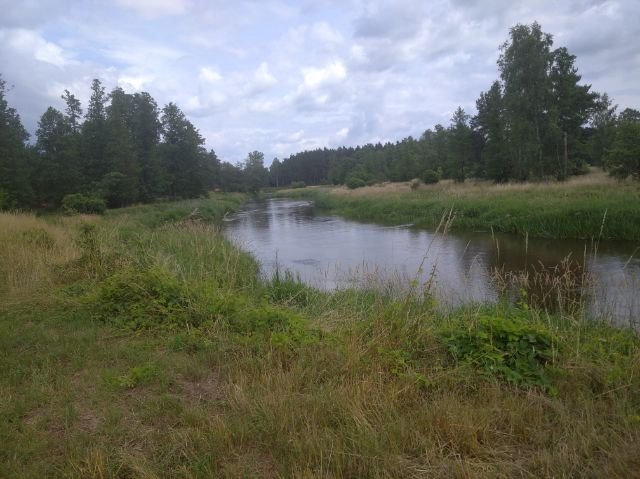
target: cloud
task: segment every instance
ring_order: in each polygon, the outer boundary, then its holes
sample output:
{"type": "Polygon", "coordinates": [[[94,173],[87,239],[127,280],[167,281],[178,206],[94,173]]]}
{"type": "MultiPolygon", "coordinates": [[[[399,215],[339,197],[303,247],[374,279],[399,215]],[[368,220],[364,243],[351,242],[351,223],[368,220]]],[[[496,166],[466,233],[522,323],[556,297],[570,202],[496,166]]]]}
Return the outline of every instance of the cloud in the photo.
{"type": "Polygon", "coordinates": [[[303,68],[302,71],[303,81],[302,88],[310,90],[316,89],[324,85],[338,83],[345,79],[347,75],[346,69],[343,63],[339,59],[322,67],[315,67],[303,68]]]}
{"type": "Polygon", "coordinates": [[[11,105],[18,109],[26,126],[34,133],[37,121],[48,105],[64,108],[60,97],[65,87],[78,96],[86,107],[91,79],[100,77],[108,91],[119,84],[128,91],[148,90],[161,106],[171,101],[178,104],[207,138],[207,144],[225,160],[242,160],[248,151],[259,149],[268,157],[289,155],[301,149],[400,139],[408,135],[418,136],[436,123],[447,124],[458,104],[473,114],[475,100],[498,76],[498,46],[507,39],[510,26],[539,20],[544,30],[553,34],[557,46],[565,46],[578,56],[577,63],[584,82],[593,84],[594,91],[607,92],[622,107],[640,107],[636,78],[640,78],[640,55],[637,48],[640,31],[640,2],[629,0],[508,1],[440,0],[431,3],[414,0],[307,0],[292,2],[285,0],[239,0],[232,2],[197,0],[124,0],[108,1],[0,0],[0,62],[3,78],[16,87],[8,93],[11,105]]]}
{"type": "Polygon", "coordinates": [[[168,15],[181,15],[185,13],[187,9],[187,3],[183,0],[116,0],[116,3],[122,7],[128,9],[133,10],[142,15],[151,18],[168,15]]]}
{"type": "Polygon", "coordinates": [[[17,53],[33,57],[35,60],[57,66],[62,67],[68,64],[72,61],[67,55],[61,47],[51,42],[47,41],[34,31],[23,29],[11,29],[13,30],[0,31],[0,40],[4,42],[17,53]]]}
{"type": "Polygon", "coordinates": [[[211,67],[201,67],[199,75],[199,79],[204,82],[211,83],[216,83],[222,80],[222,77],[218,71],[211,67]]]}

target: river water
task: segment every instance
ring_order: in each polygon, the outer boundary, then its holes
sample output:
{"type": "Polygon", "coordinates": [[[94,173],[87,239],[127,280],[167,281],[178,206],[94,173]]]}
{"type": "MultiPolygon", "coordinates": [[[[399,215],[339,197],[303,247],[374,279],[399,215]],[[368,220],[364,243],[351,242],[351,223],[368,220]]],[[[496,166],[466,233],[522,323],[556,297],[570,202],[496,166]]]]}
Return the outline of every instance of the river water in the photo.
{"type": "Polygon", "coordinates": [[[316,211],[311,202],[285,199],[270,199],[247,205],[225,223],[225,231],[228,237],[243,249],[252,253],[261,263],[263,274],[270,276],[277,267],[281,272],[289,270],[309,285],[325,290],[348,287],[371,287],[404,291],[412,287],[419,291],[429,291],[442,306],[455,306],[472,302],[493,302],[498,300],[504,284],[499,278],[511,275],[529,281],[510,288],[512,297],[525,290],[552,308],[572,301],[586,304],[586,314],[623,324],[637,326],[640,316],[640,242],[624,242],[571,240],[527,239],[519,236],[481,232],[449,232],[445,235],[407,225],[387,226],[351,221],[316,211]],[[560,291],[568,292],[568,298],[560,298],[560,291]],[[564,261],[565,267],[557,267],[564,261]]]}

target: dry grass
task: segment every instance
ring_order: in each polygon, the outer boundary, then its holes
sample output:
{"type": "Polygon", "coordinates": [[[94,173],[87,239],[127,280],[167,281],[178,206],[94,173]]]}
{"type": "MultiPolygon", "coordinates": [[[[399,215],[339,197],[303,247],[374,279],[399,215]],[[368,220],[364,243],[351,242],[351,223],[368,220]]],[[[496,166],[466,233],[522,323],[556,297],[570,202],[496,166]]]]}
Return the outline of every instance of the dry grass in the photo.
{"type": "Polygon", "coordinates": [[[74,241],[75,229],[78,224],[98,221],[97,217],[83,216],[58,218],[54,221],[45,221],[30,214],[10,213],[0,213],[0,296],[7,301],[23,295],[29,295],[42,290],[50,289],[58,281],[54,266],[66,264],[79,257],[80,252],[74,241]]]}
{"type": "Polygon", "coordinates": [[[468,180],[464,183],[457,183],[452,180],[444,180],[432,185],[422,184],[415,190],[411,188],[412,181],[404,182],[386,182],[351,190],[344,186],[330,188],[324,187],[312,187],[307,189],[322,189],[334,195],[350,197],[363,197],[387,195],[409,194],[419,192],[434,194],[445,193],[453,198],[476,197],[483,197],[497,195],[510,192],[533,192],[541,194],[548,192],[555,193],[559,191],[569,194],[573,191],[589,187],[606,188],[614,188],[631,184],[631,181],[621,182],[610,177],[607,173],[597,169],[592,169],[588,175],[575,176],[564,182],[553,180],[533,182],[518,182],[496,183],[485,180],[468,180]]]}

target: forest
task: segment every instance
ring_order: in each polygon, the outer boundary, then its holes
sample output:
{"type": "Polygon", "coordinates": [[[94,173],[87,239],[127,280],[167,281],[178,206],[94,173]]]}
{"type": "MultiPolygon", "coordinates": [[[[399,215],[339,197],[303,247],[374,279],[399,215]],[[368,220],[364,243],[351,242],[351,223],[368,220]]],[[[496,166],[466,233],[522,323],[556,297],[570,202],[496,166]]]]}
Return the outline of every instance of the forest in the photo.
{"type": "Polygon", "coordinates": [[[617,178],[640,178],[640,111],[628,108],[620,111],[606,93],[598,94],[580,80],[575,57],[565,47],[553,48],[553,38],[536,23],[512,27],[508,39],[500,48],[498,66],[500,77],[477,99],[475,116],[458,107],[448,125],[435,125],[418,138],[408,137],[394,143],[302,151],[282,160],[275,158],[267,169],[263,152],[249,152],[245,161],[237,164],[221,161],[213,150],[205,150],[205,139],[174,102],[160,108],[149,92],[127,93],[120,86],[107,93],[100,80],[94,79],[86,112],[77,97],[66,89],[62,95],[66,106],[64,113],[50,106],[42,115],[33,139],[22,125],[19,113],[7,103],[8,84],[0,77],[0,209],[62,209],[90,212],[159,200],[196,198],[212,190],[254,192],[265,186],[345,184],[352,188],[385,181],[406,181],[417,177],[428,184],[447,178],[461,182],[470,177],[498,182],[555,179],[561,180],[586,172],[589,165],[601,167],[617,178]]]}

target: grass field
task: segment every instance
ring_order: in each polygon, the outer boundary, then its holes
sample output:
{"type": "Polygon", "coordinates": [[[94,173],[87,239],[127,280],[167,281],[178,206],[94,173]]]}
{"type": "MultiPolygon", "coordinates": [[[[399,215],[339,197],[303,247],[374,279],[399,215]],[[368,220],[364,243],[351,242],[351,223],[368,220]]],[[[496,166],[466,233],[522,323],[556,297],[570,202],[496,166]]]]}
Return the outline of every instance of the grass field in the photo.
{"type": "Polygon", "coordinates": [[[132,208],[111,212],[105,217],[40,217],[0,212],[0,478],[45,477],[86,478],[405,477],[638,477],[640,466],[640,341],[635,333],[582,319],[579,313],[552,315],[521,306],[471,307],[444,315],[434,312],[431,299],[414,296],[391,298],[373,290],[324,293],[308,288],[283,272],[268,281],[259,279],[256,261],[226,241],[215,223],[239,205],[243,198],[218,195],[212,199],[132,208]]]}
{"type": "Polygon", "coordinates": [[[561,238],[590,238],[599,237],[630,240],[640,240],[640,185],[632,182],[620,182],[609,177],[603,172],[592,171],[590,174],[573,178],[566,182],[517,183],[497,184],[483,181],[460,184],[447,180],[434,185],[423,185],[413,190],[409,183],[389,183],[350,190],[345,187],[308,187],[303,189],[281,190],[277,195],[313,198],[318,207],[328,209],[347,218],[393,224],[413,223],[417,226],[432,228],[437,226],[444,212],[452,209],[457,213],[453,228],[511,233],[536,237],[561,238]]]}

